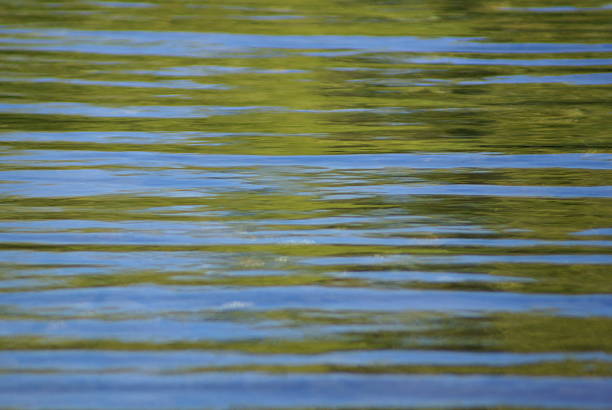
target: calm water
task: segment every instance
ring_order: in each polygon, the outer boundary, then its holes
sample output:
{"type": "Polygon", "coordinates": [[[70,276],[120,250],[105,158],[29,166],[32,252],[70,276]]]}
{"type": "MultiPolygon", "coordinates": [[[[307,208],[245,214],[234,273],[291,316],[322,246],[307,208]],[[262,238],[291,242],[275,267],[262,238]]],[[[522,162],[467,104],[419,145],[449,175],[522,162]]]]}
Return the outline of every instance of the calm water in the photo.
{"type": "Polygon", "coordinates": [[[612,5],[600,0],[399,1],[347,0],[148,0],[135,2],[71,0],[0,0],[0,407],[5,408],[327,408],[612,408],[612,154],[611,121],[612,5]]]}

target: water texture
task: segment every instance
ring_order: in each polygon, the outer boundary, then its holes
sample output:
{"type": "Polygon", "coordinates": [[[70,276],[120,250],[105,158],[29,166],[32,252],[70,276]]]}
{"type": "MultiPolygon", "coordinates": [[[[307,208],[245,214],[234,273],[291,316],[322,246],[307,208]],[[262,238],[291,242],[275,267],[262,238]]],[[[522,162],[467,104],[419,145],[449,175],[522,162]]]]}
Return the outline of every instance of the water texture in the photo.
{"type": "Polygon", "coordinates": [[[612,154],[611,121],[612,4],[598,0],[469,0],[393,1],[337,0],[152,0],[148,1],[0,0],[0,407],[14,409],[341,408],[612,409],[612,154]]]}

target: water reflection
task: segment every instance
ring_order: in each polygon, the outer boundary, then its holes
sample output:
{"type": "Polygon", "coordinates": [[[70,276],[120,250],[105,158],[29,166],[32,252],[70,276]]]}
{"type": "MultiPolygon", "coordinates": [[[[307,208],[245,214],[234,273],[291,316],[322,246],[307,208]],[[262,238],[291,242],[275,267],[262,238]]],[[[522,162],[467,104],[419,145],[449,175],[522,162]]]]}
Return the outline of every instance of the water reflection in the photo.
{"type": "Polygon", "coordinates": [[[0,369],[6,376],[0,391],[0,406],[25,408],[364,407],[607,408],[610,400],[610,250],[611,172],[609,99],[611,43],[606,27],[612,10],[604,1],[592,0],[554,5],[539,1],[466,1],[396,2],[296,0],[224,3],[188,0],[130,2],[70,0],[49,2],[6,1],[0,20],[0,196],[0,369]]]}

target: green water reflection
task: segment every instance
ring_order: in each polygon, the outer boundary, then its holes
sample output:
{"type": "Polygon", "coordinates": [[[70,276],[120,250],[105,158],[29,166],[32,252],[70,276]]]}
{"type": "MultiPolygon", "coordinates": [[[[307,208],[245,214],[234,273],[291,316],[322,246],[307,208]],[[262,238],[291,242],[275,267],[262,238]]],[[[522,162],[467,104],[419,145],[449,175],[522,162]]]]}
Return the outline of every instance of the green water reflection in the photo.
{"type": "Polygon", "coordinates": [[[471,0],[394,1],[238,0],[229,3],[204,0],[93,1],[77,0],[3,0],[0,12],[0,374],[12,383],[0,389],[1,408],[232,408],[236,406],[314,408],[605,408],[608,404],[612,354],[610,295],[611,196],[610,78],[612,9],[605,1],[471,0]],[[394,376],[412,393],[389,392],[376,383],[394,376]],[[441,391],[426,393],[411,376],[431,376],[431,386],[448,382],[441,391]],[[353,389],[328,383],[327,377],[361,377],[353,389]],[[271,384],[251,396],[247,388],[260,382],[271,384]],[[281,387],[295,376],[305,385],[281,387]],[[74,390],[90,394],[91,405],[74,390]]]}

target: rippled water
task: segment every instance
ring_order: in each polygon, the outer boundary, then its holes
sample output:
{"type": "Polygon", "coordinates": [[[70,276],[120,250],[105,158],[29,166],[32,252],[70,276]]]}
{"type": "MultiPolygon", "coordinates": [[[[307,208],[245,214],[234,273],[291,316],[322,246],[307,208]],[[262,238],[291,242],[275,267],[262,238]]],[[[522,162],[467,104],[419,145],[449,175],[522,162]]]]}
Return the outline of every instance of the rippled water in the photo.
{"type": "Polygon", "coordinates": [[[0,407],[5,408],[469,408],[610,408],[612,404],[612,253],[612,146],[610,111],[612,47],[612,5],[599,0],[402,1],[238,0],[226,2],[188,0],[112,1],[60,0],[2,0],[0,15],[0,381],[0,407]]]}

